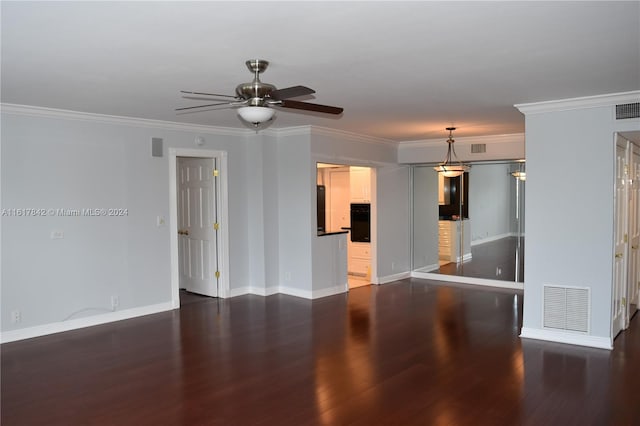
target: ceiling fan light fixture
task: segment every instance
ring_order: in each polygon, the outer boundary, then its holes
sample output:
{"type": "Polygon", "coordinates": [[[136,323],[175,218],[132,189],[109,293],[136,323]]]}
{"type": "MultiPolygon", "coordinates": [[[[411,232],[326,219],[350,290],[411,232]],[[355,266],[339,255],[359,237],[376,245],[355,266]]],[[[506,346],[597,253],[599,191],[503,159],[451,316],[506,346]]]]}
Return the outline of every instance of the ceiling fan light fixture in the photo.
{"type": "Polygon", "coordinates": [[[446,177],[458,177],[469,170],[470,166],[463,163],[457,158],[453,144],[455,141],[452,137],[452,131],[456,129],[455,127],[449,127],[445,129],[449,131],[449,137],[447,141],[448,145],[447,153],[444,161],[436,166],[434,170],[446,177]],[[455,160],[455,162],[452,161],[452,153],[455,160]]]}
{"type": "Polygon", "coordinates": [[[264,122],[271,120],[276,111],[268,107],[254,106],[245,106],[247,107],[242,107],[237,110],[238,114],[244,121],[257,125],[264,122]]]}

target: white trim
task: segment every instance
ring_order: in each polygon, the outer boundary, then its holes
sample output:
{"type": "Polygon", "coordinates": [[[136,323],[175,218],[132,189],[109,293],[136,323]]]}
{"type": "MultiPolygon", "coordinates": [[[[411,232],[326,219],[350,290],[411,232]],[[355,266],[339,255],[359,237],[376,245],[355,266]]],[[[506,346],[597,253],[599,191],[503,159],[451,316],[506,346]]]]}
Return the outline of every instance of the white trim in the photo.
{"type": "MultiPolygon", "coordinates": [[[[505,143],[517,143],[524,144],[525,137],[525,133],[516,133],[512,134],[504,134],[479,136],[459,137],[454,138],[456,146],[478,144],[488,144],[486,145],[505,143]]],[[[398,147],[401,148],[414,148],[425,147],[442,146],[444,138],[439,138],[437,139],[430,139],[399,142],[398,147]]]]}
{"type": "Polygon", "coordinates": [[[478,239],[471,241],[470,245],[473,247],[473,246],[491,242],[510,237],[516,237],[518,233],[511,232],[478,239]]]}
{"type": "Polygon", "coordinates": [[[218,297],[223,298],[229,297],[229,239],[228,220],[227,153],[223,151],[204,149],[178,148],[169,148],[169,157],[168,161],[169,171],[169,179],[170,221],[169,225],[170,233],[170,261],[172,301],[174,308],[178,308],[180,304],[179,299],[179,268],[177,231],[178,227],[177,208],[177,157],[215,158],[218,162],[219,177],[217,191],[220,198],[220,203],[218,207],[218,222],[220,226],[220,237],[218,250],[219,260],[218,268],[220,276],[218,297]]]}
{"type": "Polygon", "coordinates": [[[268,296],[276,294],[283,294],[311,300],[349,292],[348,283],[344,284],[322,289],[312,291],[306,290],[283,286],[262,288],[256,287],[243,287],[230,290],[228,297],[234,297],[252,294],[262,296],[268,296]]]}
{"type": "Polygon", "coordinates": [[[464,284],[468,284],[481,286],[503,288],[520,290],[524,290],[524,284],[521,282],[507,281],[487,279],[443,274],[414,271],[410,273],[412,278],[416,278],[434,280],[464,284]]]}
{"type": "Polygon", "coordinates": [[[440,264],[438,263],[435,264],[427,265],[414,270],[414,272],[428,272],[432,271],[437,270],[440,268],[440,264]]]}
{"type": "Polygon", "coordinates": [[[167,311],[173,310],[175,306],[170,302],[128,309],[66,321],[52,323],[10,331],[0,333],[0,342],[5,343],[73,330],[104,324],[167,311]]]}
{"type": "Polygon", "coordinates": [[[278,287],[271,287],[265,288],[249,286],[245,286],[247,287],[243,287],[232,289],[230,289],[227,297],[234,297],[246,295],[271,296],[269,295],[277,294],[279,289],[278,287]]]}
{"type": "Polygon", "coordinates": [[[385,284],[393,282],[404,279],[409,278],[412,276],[411,272],[401,272],[403,273],[399,273],[391,275],[380,277],[379,276],[375,283],[373,284],[385,284]]]}
{"type": "Polygon", "coordinates": [[[529,328],[523,327],[520,334],[521,338],[535,339],[575,345],[593,347],[602,349],[613,350],[613,344],[611,339],[607,337],[602,337],[586,335],[579,333],[572,333],[568,332],[544,329],[529,328]]]}
{"type": "Polygon", "coordinates": [[[25,105],[1,103],[0,108],[2,113],[27,116],[73,120],[86,121],[111,124],[160,129],[201,133],[211,133],[220,135],[247,136],[255,133],[251,130],[193,124],[149,119],[91,113],[25,105]]]}
{"type": "Polygon", "coordinates": [[[348,141],[371,143],[395,148],[398,147],[398,142],[391,140],[355,133],[331,128],[315,126],[310,126],[310,130],[311,135],[333,137],[348,141]]]}
{"type": "Polygon", "coordinates": [[[279,289],[279,293],[311,300],[330,296],[338,294],[342,294],[348,292],[348,283],[346,283],[341,285],[313,291],[299,289],[290,287],[280,286],[279,289]]]}
{"type": "Polygon", "coordinates": [[[533,114],[589,108],[612,106],[621,103],[640,102],[640,91],[625,92],[584,97],[564,99],[530,103],[515,104],[514,106],[521,112],[525,114],[533,114]]]}

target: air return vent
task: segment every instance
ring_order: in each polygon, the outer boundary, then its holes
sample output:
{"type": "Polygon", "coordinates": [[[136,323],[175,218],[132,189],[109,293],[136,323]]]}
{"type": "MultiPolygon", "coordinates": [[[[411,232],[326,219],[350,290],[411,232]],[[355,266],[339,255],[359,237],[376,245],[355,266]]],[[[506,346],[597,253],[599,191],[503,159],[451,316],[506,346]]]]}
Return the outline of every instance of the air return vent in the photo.
{"type": "Polygon", "coordinates": [[[471,153],[485,153],[486,151],[486,144],[471,144],[471,153]]]}
{"type": "Polygon", "coordinates": [[[616,120],[635,118],[640,118],[640,101],[635,103],[622,104],[616,105],[616,120]]]}
{"type": "Polygon", "coordinates": [[[544,310],[543,327],[549,328],[580,332],[585,333],[589,331],[590,288],[550,286],[544,286],[544,310]]]}

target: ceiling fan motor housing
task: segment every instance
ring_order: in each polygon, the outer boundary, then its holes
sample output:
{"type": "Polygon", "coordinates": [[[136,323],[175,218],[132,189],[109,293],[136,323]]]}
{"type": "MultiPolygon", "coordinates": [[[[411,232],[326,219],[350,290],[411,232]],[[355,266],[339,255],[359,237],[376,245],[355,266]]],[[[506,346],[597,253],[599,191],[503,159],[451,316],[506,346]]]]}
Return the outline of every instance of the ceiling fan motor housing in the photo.
{"type": "Polygon", "coordinates": [[[246,61],[247,68],[254,74],[254,78],[252,82],[242,83],[236,87],[236,95],[248,101],[249,106],[265,106],[265,97],[268,97],[272,91],[276,90],[275,86],[270,84],[261,82],[259,78],[259,74],[265,71],[269,64],[269,62],[265,60],[256,59],[246,61]]]}

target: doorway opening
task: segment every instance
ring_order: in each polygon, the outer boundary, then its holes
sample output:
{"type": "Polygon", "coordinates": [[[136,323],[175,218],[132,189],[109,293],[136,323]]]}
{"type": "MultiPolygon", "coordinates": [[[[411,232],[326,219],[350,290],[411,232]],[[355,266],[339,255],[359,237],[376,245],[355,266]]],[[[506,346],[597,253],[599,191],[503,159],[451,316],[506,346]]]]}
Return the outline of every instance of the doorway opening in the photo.
{"type": "Polygon", "coordinates": [[[348,289],[369,285],[375,281],[375,199],[375,169],[369,167],[323,163],[317,163],[317,185],[319,197],[322,201],[318,206],[318,229],[328,232],[348,231],[347,244],[348,289]]]}
{"type": "Polygon", "coordinates": [[[170,182],[170,238],[172,303],[174,308],[180,307],[180,289],[196,294],[212,297],[227,297],[229,290],[228,267],[227,174],[226,153],[221,151],[171,148],[169,152],[170,182]]]}

